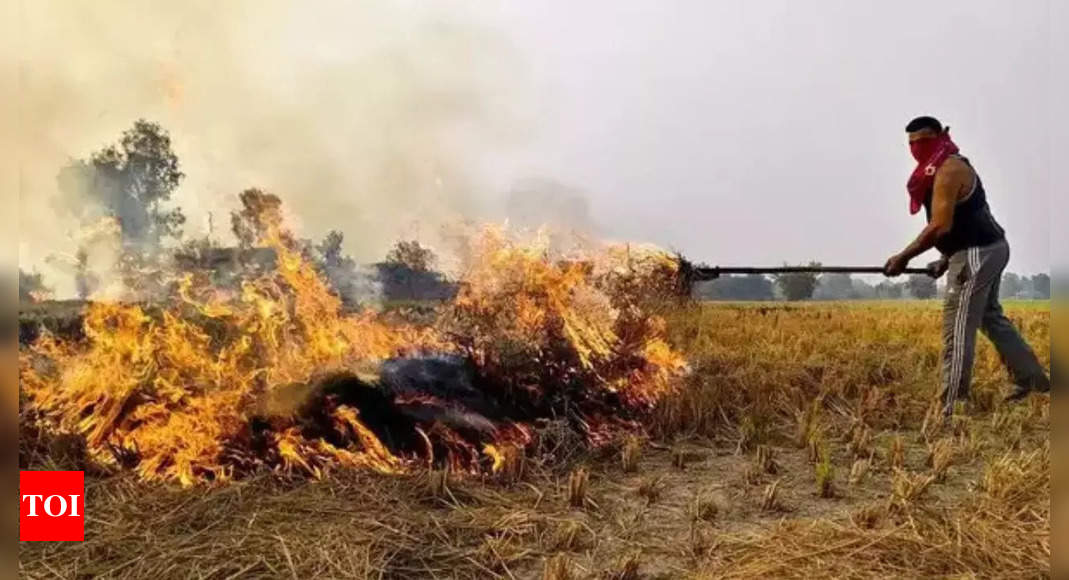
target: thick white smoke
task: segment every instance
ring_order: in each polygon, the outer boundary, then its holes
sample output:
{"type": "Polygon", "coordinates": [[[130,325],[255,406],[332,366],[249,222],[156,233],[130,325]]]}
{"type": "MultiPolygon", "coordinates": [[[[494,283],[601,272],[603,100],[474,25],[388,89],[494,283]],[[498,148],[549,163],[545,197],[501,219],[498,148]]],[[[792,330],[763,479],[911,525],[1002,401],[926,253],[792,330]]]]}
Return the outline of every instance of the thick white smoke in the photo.
{"type": "Polygon", "coordinates": [[[148,3],[105,0],[88,3],[49,1],[20,3],[17,16],[21,35],[17,50],[3,58],[20,70],[14,96],[21,121],[15,135],[0,142],[4,155],[19,160],[19,265],[43,271],[60,296],[73,293],[71,277],[46,259],[53,254],[74,254],[77,223],[56,207],[56,174],[63,165],[112,143],[140,117],[168,128],[186,176],[174,199],[187,214],[186,234],[205,235],[211,221],[216,238],[228,241],[228,215],[242,189],[255,186],[279,194],[300,235],[317,239],[332,228],[346,232],[346,250],[360,261],[378,260],[397,237],[434,231],[439,222],[482,212],[488,195],[477,161],[481,152],[506,148],[526,132],[517,112],[523,109],[523,74],[505,41],[491,33],[469,5],[454,3],[380,2],[315,2],[314,9],[301,3],[261,1],[148,3]]]}

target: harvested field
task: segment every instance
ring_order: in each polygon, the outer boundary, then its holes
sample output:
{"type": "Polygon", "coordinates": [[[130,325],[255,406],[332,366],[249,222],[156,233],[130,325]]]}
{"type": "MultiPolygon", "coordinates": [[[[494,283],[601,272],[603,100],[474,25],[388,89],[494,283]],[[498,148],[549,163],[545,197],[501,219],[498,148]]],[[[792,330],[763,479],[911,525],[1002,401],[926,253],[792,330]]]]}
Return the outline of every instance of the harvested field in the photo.
{"type": "MultiPolygon", "coordinates": [[[[939,310],[935,303],[811,304],[799,305],[675,305],[664,312],[667,341],[687,358],[691,371],[680,388],[664,398],[645,420],[645,435],[627,435],[601,448],[576,447],[561,462],[531,461],[522,469],[463,473],[415,468],[392,475],[361,469],[335,469],[321,479],[265,472],[222,484],[182,487],[177,482],[142,481],[129,471],[88,467],[77,442],[23,433],[24,462],[31,468],[88,468],[85,543],[21,543],[19,571],[23,577],[200,578],[800,578],[977,577],[1030,578],[1050,576],[1050,409],[1047,398],[1036,396],[1010,408],[1000,402],[1006,379],[992,348],[980,340],[972,400],[953,421],[941,423],[929,412],[936,389],[939,354],[939,310]]],[[[1007,311],[1049,366],[1050,310],[1014,305],[1007,311]]]]}
{"type": "Polygon", "coordinates": [[[526,580],[1052,578],[1052,510],[1069,486],[1054,487],[1051,383],[1061,391],[1069,329],[1051,316],[1065,306],[1066,261],[1055,253],[1048,194],[1066,181],[1053,165],[1050,112],[1063,83],[1049,82],[1066,44],[1052,27],[1069,2],[994,3],[965,16],[957,3],[833,2],[610,2],[330,1],[11,2],[14,128],[0,140],[13,163],[9,271],[18,306],[0,313],[17,331],[0,344],[18,470],[17,575],[32,579],[383,579],[526,580]],[[962,55],[958,74],[920,64],[942,54],[962,55]],[[1037,360],[999,312],[1004,311],[1038,355],[1037,360]]]}

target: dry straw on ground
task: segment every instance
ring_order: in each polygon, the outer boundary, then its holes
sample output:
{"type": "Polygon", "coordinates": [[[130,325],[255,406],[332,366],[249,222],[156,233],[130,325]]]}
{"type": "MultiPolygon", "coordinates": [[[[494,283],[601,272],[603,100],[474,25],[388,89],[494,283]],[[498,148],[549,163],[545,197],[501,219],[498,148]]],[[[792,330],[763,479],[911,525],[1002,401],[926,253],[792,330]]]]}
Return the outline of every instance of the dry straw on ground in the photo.
{"type": "MultiPolygon", "coordinates": [[[[627,473],[621,455],[575,457],[552,469],[533,462],[512,482],[498,476],[420,472],[387,476],[343,468],[316,482],[266,473],[223,485],[182,489],[175,485],[138,482],[129,474],[91,471],[87,478],[87,526],[85,543],[27,543],[19,546],[21,577],[204,578],[608,578],[880,578],[927,577],[1050,578],[1050,417],[1046,400],[967,415],[967,420],[943,423],[929,414],[939,363],[938,308],[882,304],[785,307],[719,305],[665,310],[669,340],[686,354],[692,370],[684,388],[659,404],[647,426],[653,437],[642,453],[640,473],[627,473]],[[779,468],[757,486],[743,485],[744,473],[763,458],[764,446],[779,468]],[[835,472],[835,500],[820,499],[815,469],[824,459],[835,472]],[[681,454],[687,469],[675,469],[675,446],[706,449],[702,457],[681,454]],[[859,424],[869,431],[867,443],[851,449],[859,424]],[[735,454],[744,438],[747,454],[735,454]]],[[[85,459],[78,447],[23,433],[23,460],[35,468],[72,466],[85,459]]],[[[974,380],[976,393],[1000,393],[1007,383],[994,350],[981,341],[974,380]]],[[[1011,311],[1045,363],[1049,356],[1049,312],[1016,307],[1011,311]]]]}

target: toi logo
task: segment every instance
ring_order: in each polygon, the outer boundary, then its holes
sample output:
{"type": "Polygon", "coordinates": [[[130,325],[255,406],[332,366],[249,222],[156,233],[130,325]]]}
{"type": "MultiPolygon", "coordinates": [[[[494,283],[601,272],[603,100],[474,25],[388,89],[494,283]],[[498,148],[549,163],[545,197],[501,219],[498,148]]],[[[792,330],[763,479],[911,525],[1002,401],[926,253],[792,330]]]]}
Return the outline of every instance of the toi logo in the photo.
{"type": "Polygon", "coordinates": [[[20,541],[84,541],[84,473],[80,471],[19,471],[20,525],[19,537],[20,541]]]}

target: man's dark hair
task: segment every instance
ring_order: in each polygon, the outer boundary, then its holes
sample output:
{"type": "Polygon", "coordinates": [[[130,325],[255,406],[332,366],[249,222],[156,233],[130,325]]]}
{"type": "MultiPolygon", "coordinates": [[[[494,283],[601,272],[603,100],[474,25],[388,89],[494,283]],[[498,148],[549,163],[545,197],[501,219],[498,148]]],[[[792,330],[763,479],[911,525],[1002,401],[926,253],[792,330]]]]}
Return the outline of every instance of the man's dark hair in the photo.
{"type": "Polygon", "coordinates": [[[930,129],[935,132],[938,133],[942,132],[943,128],[942,124],[936,119],[930,116],[920,116],[910,121],[905,128],[906,132],[913,132],[925,129],[930,129]]]}

